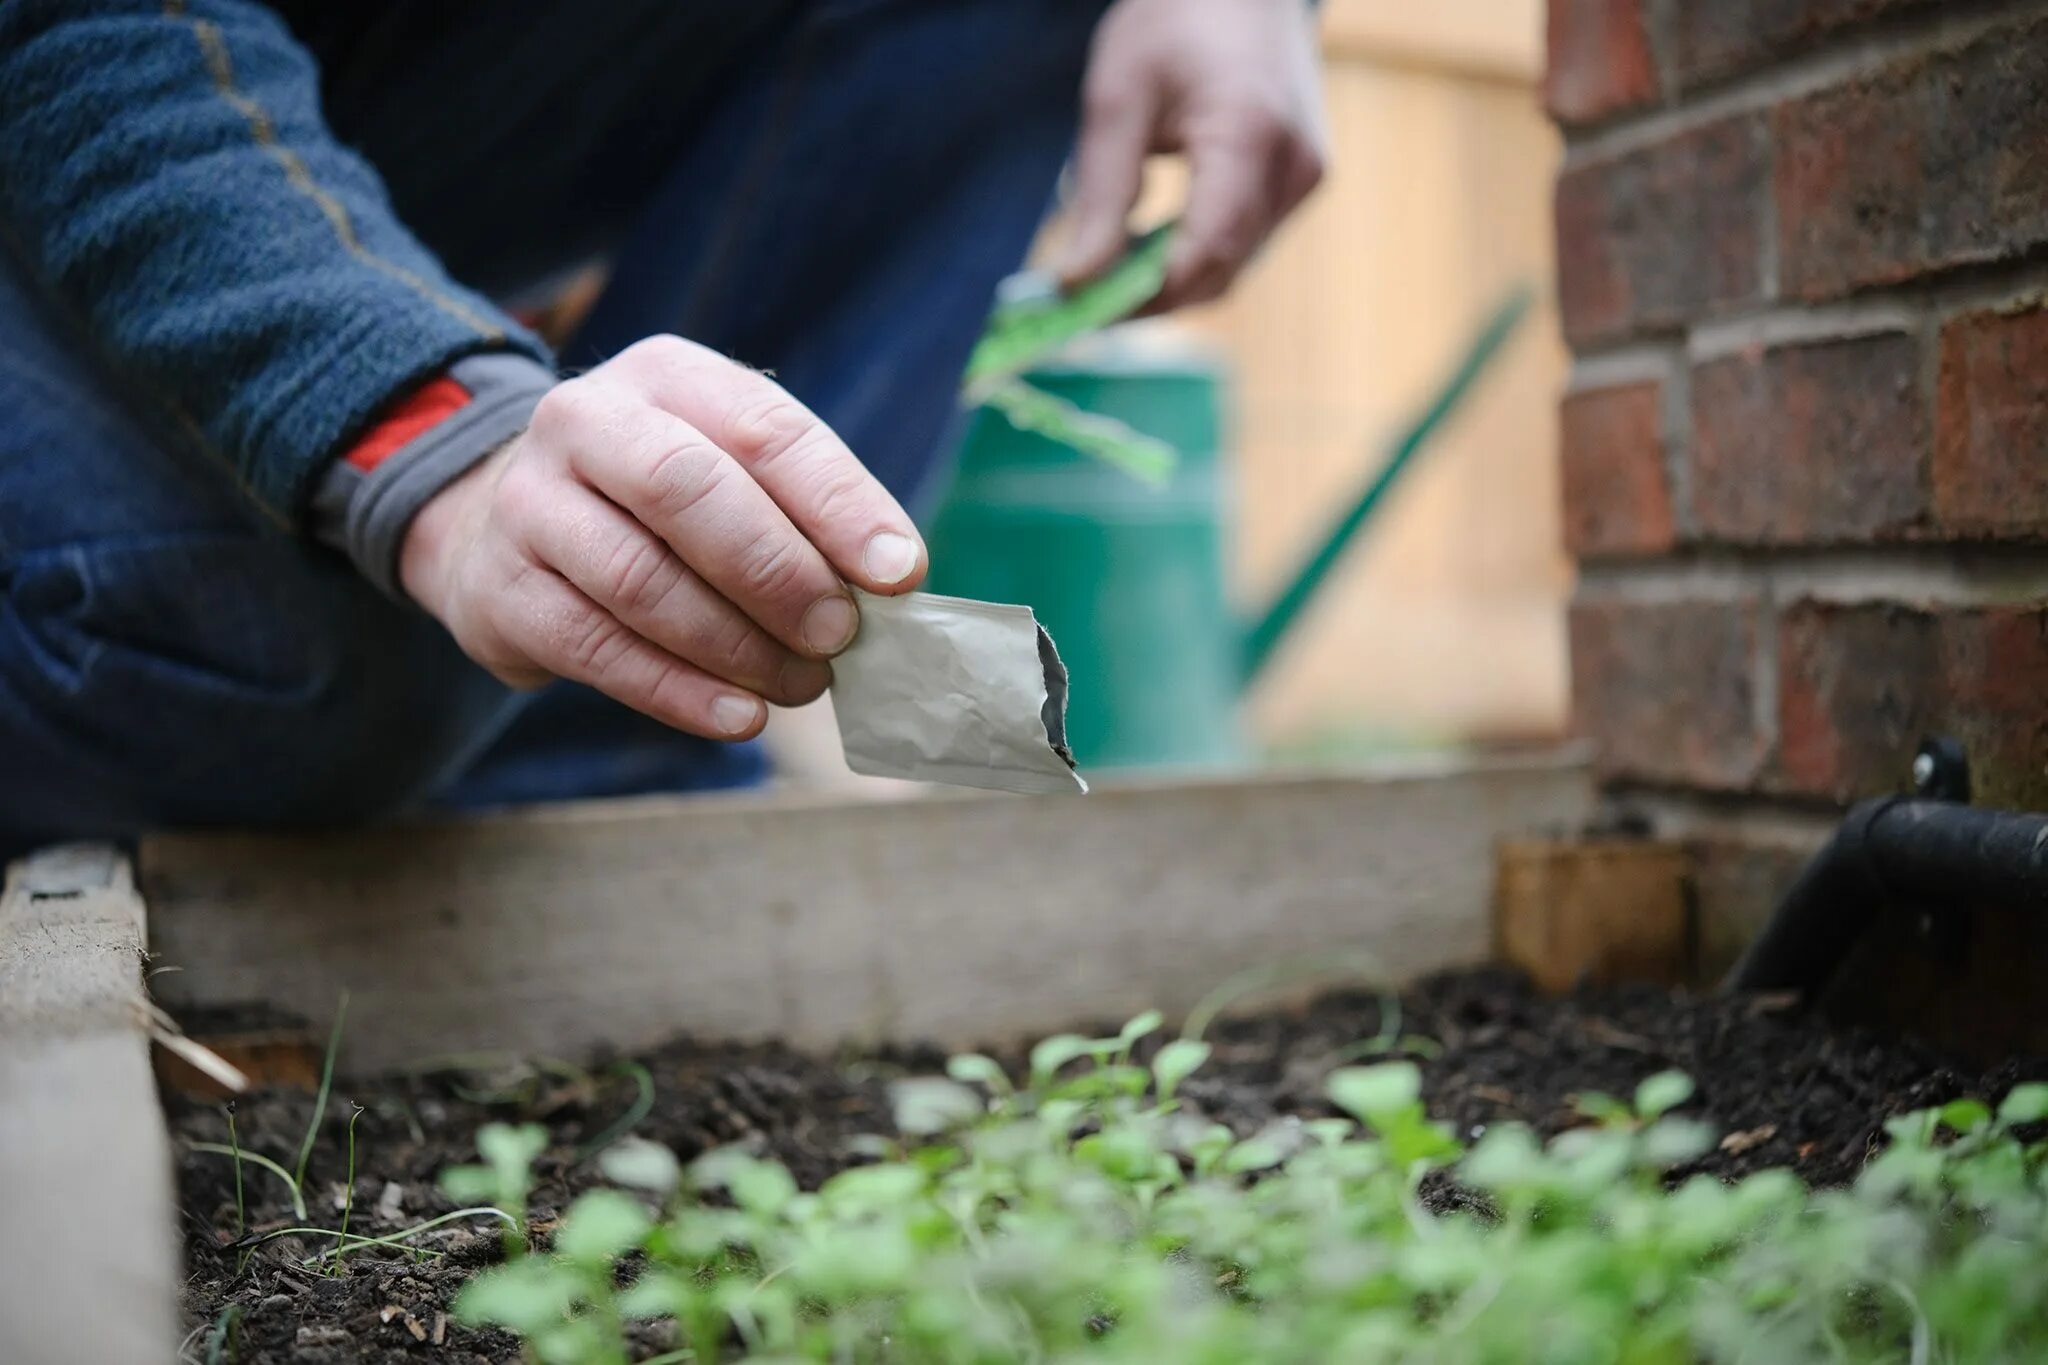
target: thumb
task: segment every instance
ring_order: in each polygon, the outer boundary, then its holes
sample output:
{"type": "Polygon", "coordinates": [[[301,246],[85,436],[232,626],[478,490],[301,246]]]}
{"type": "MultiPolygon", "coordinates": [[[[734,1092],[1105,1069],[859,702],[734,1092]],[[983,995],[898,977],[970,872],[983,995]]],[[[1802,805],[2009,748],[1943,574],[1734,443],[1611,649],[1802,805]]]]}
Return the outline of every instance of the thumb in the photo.
{"type": "Polygon", "coordinates": [[[1068,289],[1084,283],[1108,268],[1127,249],[1127,222],[1140,190],[1152,123],[1151,97],[1132,90],[1088,99],[1076,155],[1071,233],[1058,268],[1062,286],[1068,289]]]}

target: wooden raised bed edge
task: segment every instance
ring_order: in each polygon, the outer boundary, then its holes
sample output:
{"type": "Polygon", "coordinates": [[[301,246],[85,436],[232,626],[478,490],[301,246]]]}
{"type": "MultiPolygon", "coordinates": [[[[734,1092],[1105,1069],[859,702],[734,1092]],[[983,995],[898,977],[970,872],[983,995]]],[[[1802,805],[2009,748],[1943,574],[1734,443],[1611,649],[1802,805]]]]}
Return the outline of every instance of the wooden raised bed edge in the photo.
{"type": "Polygon", "coordinates": [[[253,1006],[294,1009],[324,1023],[344,989],[351,995],[343,1064],[360,1072],[389,1068],[429,1055],[485,1048],[574,1056],[600,1046],[642,1048],[679,1033],[740,1039],[776,1037],[815,1048],[898,1039],[973,1045],[1158,1009],[1184,1011],[1237,971],[1281,961],[1371,960],[1390,982],[1488,957],[1494,841],[1506,834],[1582,822],[1596,799],[1584,768],[1571,756],[1371,776],[1111,785],[1086,798],[1025,800],[948,795],[859,806],[726,797],[614,803],[318,837],[185,835],[146,840],[139,859],[157,961],[177,966],[156,988],[172,1011],[253,1006]]]}
{"type": "Polygon", "coordinates": [[[14,865],[0,894],[0,1211],[0,1359],[14,1365],[167,1360],[175,1337],[177,1267],[170,1148],[150,1074],[148,1017],[141,973],[146,944],[144,914],[125,860],[106,848],[73,846],[48,850],[14,865]]]}

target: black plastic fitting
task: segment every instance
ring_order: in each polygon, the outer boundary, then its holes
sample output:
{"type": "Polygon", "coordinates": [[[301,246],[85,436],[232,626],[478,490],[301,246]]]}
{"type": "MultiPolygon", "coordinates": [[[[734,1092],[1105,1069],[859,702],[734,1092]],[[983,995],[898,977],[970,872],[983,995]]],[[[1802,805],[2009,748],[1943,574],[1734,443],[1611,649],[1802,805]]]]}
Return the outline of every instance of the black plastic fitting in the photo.
{"type": "Polygon", "coordinates": [[[2048,815],[1984,810],[1957,803],[1969,795],[1968,770],[1952,741],[1929,741],[1915,764],[1915,785],[1926,795],[1871,800],[1854,807],[1826,846],[1806,866],[1764,929],[1731,973],[1723,989],[1815,993],[1826,984],[1882,909],[1901,907],[1924,912],[1934,921],[1979,907],[2048,912],[2048,815]]]}

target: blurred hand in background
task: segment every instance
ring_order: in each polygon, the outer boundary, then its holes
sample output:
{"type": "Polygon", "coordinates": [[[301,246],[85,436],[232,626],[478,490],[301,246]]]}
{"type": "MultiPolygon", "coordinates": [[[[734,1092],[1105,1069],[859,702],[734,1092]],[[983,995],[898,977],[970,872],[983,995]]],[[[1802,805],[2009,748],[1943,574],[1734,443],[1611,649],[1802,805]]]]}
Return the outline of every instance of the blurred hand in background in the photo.
{"type": "Polygon", "coordinates": [[[1116,0],[1096,31],[1084,85],[1082,124],[1076,156],[1070,238],[1060,275],[1069,287],[1103,271],[1127,246],[1127,218],[1141,191],[1145,159],[1153,153],[1181,154],[1188,162],[1190,184],[1162,289],[1145,311],[1155,313],[1220,297],[1277,226],[1320,182],[1327,155],[1312,7],[1303,0],[1116,0]]]}

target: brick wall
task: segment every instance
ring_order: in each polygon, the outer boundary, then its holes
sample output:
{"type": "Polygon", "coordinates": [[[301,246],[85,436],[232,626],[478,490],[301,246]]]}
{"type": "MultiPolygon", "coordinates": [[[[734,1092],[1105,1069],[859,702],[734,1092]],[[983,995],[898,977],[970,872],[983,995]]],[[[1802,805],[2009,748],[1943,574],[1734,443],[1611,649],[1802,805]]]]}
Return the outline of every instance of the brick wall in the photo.
{"type": "Polygon", "coordinates": [[[1701,844],[1708,918],[1749,923],[1847,801],[1897,789],[1922,733],[1953,733],[1971,750],[1984,802],[2048,809],[2048,4],[1954,0],[1550,0],[1547,100],[1569,143],[1555,199],[1562,323],[1576,360],[1562,415],[1566,535],[1581,572],[1571,623],[1575,718],[1618,796],[1701,844]]]}

